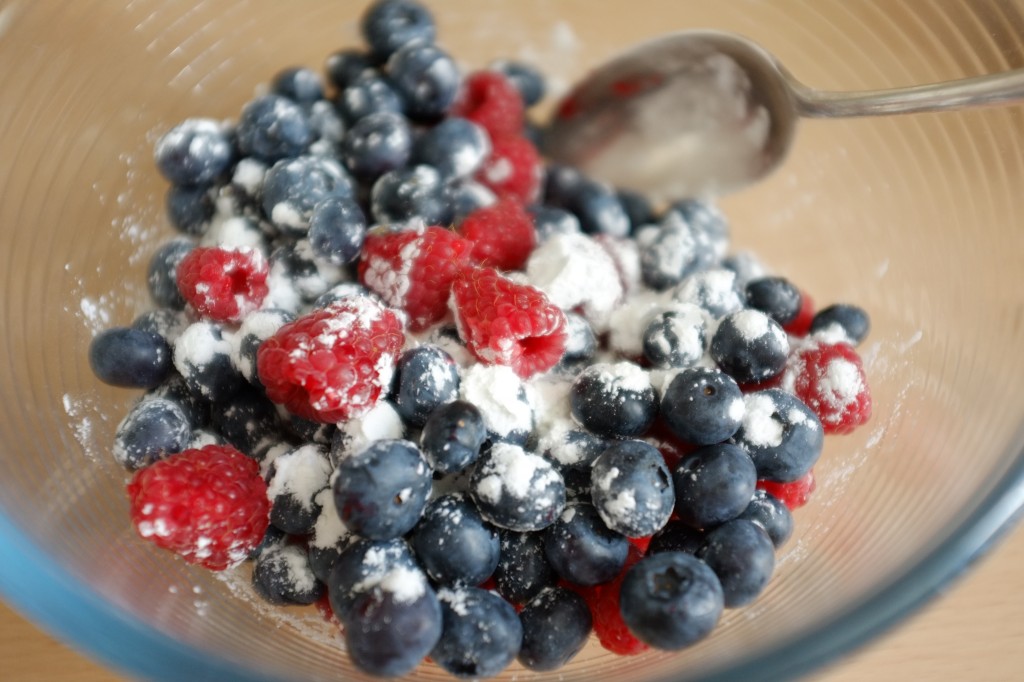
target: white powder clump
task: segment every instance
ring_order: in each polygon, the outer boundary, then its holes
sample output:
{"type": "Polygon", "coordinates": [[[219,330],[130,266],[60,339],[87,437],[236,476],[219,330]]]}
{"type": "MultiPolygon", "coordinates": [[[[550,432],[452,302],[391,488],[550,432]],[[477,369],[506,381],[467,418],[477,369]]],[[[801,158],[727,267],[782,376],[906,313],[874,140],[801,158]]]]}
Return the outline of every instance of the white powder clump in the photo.
{"type": "Polygon", "coordinates": [[[267,497],[272,501],[281,496],[291,496],[306,511],[312,511],[314,497],[327,486],[332,467],[323,447],[316,444],[308,444],[299,447],[285,454],[278,456],[274,463],[274,473],[267,488],[267,497]]]}
{"type": "Polygon", "coordinates": [[[283,545],[273,551],[264,554],[260,561],[269,561],[273,567],[279,568],[272,573],[284,573],[298,592],[310,592],[316,587],[316,580],[309,563],[306,553],[300,545],[283,545]]]}
{"type": "MultiPolygon", "coordinates": [[[[175,341],[173,352],[173,363],[175,367],[182,376],[188,377],[196,371],[200,371],[215,360],[218,356],[229,357],[231,352],[231,344],[230,337],[225,338],[219,326],[209,322],[199,321],[187,327],[175,341]]],[[[208,389],[204,386],[200,386],[205,393],[208,389]]]]}
{"type": "Polygon", "coordinates": [[[471,494],[483,518],[496,526],[522,532],[541,530],[555,521],[566,506],[566,492],[564,480],[550,461],[536,454],[525,451],[519,446],[500,442],[493,445],[476,466],[471,481],[471,494]]]}
{"type": "Polygon", "coordinates": [[[624,292],[615,263],[607,251],[587,235],[575,233],[554,235],[535,249],[527,262],[526,271],[528,283],[544,292],[552,302],[565,310],[580,309],[583,315],[599,334],[607,329],[611,313],[623,297],[624,292]]]}
{"type": "Polygon", "coordinates": [[[346,539],[352,536],[351,532],[343,522],[335,505],[333,492],[330,478],[327,487],[319,492],[314,498],[314,503],[321,508],[313,528],[309,546],[321,549],[326,549],[338,546],[346,539]]]}
{"type": "Polygon", "coordinates": [[[554,473],[551,464],[538,455],[527,452],[520,447],[509,443],[497,443],[492,446],[488,457],[484,463],[476,490],[478,494],[493,504],[499,503],[506,494],[518,499],[527,499],[535,486],[554,473]]]}
{"type": "Polygon", "coordinates": [[[366,578],[352,587],[353,592],[359,593],[377,589],[389,594],[396,603],[413,603],[424,596],[428,587],[425,575],[419,570],[411,566],[400,564],[385,569],[387,558],[382,552],[378,552],[379,556],[375,556],[375,550],[371,550],[367,552],[366,561],[371,572],[366,578]]]}
{"type": "Polygon", "coordinates": [[[466,600],[467,594],[465,589],[444,587],[438,591],[438,598],[449,605],[453,612],[460,616],[465,616],[469,613],[466,600]]]}
{"type": "Polygon", "coordinates": [[[259,310],[246,315],[236,332],[230,337],[232,362],[242,375],[251,380],[256,376],[256,368],[253,361],[254,357],[246,346],[254,341],[261,342],[271,337],[288,321],[281,311],[271,310],[259,310]]]}
{"type": "Polygon", "coordinates": [[[780,419],[775,416],[776,410],[775,402],[767,395],[755,393],[745,395],[745,412],[742,423],[744,441],[755,447],[777,447],[781,445],[784,433],[784,426],[780,419]]]}
{"type": "Polygon", "coordinates": [[[732,271],[724,268],[714,268],[689,275],[673,290],[673,300],[685,303],[690,303],[698,306],[717,318],[743,310],[745,305],[743,294],[738,287],[736,274],[732,271]]]}
{"type": "Polygon", "coordinates": [[[243,190],[250,197],[257,197],[262,188],[265,174],[267,170],[267,166],[263,163],[251,157],[242,158],[236,165],[232,177],[232,183],[243,190]]]}
{"type": "Polygon", "coordinates": [[[213,218],[209,227],[199,242],[202,247],[218,247],[229,249],[248,248],[258,250],[265,253],[266,245],[264,236],[256,224],[246,218],[232,214],[225,214],[218,211],[213,218]]]}
{"type": "Polygon", "coordinates": [[[520,433],[531,433],[534,427],[534,391],[509,367],[502,365],[490,365],[478,364],[470,367],[465,371],[460,384],[459,395],[460,399],[472,403],[480,410],[485,425],[489,432],[501,438],[520,433]]]}
{"type": "Polygon", "coordinates": [[[657,314],[668,308],[670,301],[667,293],[648,290],[641,290],[617,307],[609,316],[609,331],[608,342],[611,349],[629,357],[640,357],[643,353],[643,332],[657,314]]]}
{"type": "Polygon", "coordinates": [[[624,361],[612,364],[606,363],[600,363],[592,366],[585,371],[589,373],[596,373],[610,392],[617,393],[623,391],[642,393],[653,389],[649,373],[633,362],[624,361]]]}
{"type": "Polygon", "coordinates": [[[818,382],[818,388],[823,398],[834,408],[841,409],[856,402],[858,396],[864,389],[864,385],[860,371],[854,363],[842,358],[835,358],[830,361],[818,382]]]}
{"type": "Polygon", "coordinates": [[[771,328],[770,322],[770,318],[762,312],[752,309],[745,309],[735,313],[729,318],[732,324],[744,339],[748,341],[754,341],[763,337],[768,334],[771,328]]]}

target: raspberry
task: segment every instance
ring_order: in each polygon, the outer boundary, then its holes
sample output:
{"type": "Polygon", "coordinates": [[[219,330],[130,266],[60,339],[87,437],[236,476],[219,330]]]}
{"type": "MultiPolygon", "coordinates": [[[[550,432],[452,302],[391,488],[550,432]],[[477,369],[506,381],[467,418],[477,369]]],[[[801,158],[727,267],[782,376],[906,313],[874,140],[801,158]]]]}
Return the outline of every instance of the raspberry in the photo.
{"type": "Polygon", "coordinates": [[[631,546],[624,566],[617,577],[610,582],[588,587],[577,588],[578,593],[585,599],[592,612],[594,633],[603,647],[613,653],[625,656],[636,655],[648,650],[649,646],[636,638],[629,630],[622,617],[619,602],[619,594],[621,585],[626,572],[644,556],[635,546],[631,546]]]}
{"type": "Polygon", "coordinates": [[[229,249],[217,247],[199,247],[190,251],[183,259],[177,268],[177,283],[182,296],[201,316],[215,321],[236,323],[241,321],[247,314],[259,308],[268,293],[267,278],[269,267],[261,251],[249,248],[229,249]]]}
{"type": "Polygon", "coordinates": [[[538,197],[541,184],[542,167],[538,151],[530,141],[522,137],[515,136],[496,139],[492,143],[492,151],[476,174],[476,180],[490,189],[498,196],[513,198],[524,204],[532,204],[538,197]]]}
{"type": "Polygon", "coordinates": [[[803,337],[807,335],[810,329],[815,313],[815,304],[809,295],[805,292],[801,290],[801,306],[795,318],[787,324],[782,327],[790,335],[803,337]]]}
{"type": "Polygon", "coordinates": [[[520,135],[524,124],[524,105],[518,90],[504,75],[493,71],[480,71],[469,75],[464,82],[463,88],[451,111],[451,115],[466,118],[484,128],[494,140],[504,137],[520,135]]]}
{"type": "Polygon", "coordinates": [[[390,385],[396,361],[404,342],[402,323],[398,314],[365,295],[347,298],[311,313],[283,326],[271,337],[262,343],[257,354],[257,372],[270,400],[284,405],[295,415],[313,421],[334,423],[360,416],[370,410],[390,385]]]}
{"type": "Polygon", "coordinates": [[[181,555],[187,562],[217,571],[239,565],[262,540],[269,524],[270,503],[258,463],[230,446],[208,445],[200,449],[188,449],[137,471],[127,486],[133,523],[140,536],[163,548],[181,555]]]}
{"type": "Polygon", "coordinates": [[[461,234],[472,243],[471,256],[476,263],[494,267],[501,270],[519,270],[524,266],[537,241],[537,237],[531,217],[519,202],[511,199],[503,199],[493,205],[475,210],[466,217],[459,229],[461,234]]]}
{"type": "Polygon", "coordinates": [[[813,343],[799,348],[791,355],[784,373],[782,384],[784,388],[792,387],[792,391],[816,414],[822,423],[825,433],[836,434],[849,433],[869,420],[872,408],[872,399],[860,357],[852,347],[845,343],[813,343]]]}
{"type": "Polygon", "coordinates": [[[799,479],[786,483],[764,480],[759,480],[755,486],[759,489],[764,490],[784,503],[790,510],[794,510],[805,505],[816,487],[813,469],[799,479]]]}
{"type": "Polygon", "coordinates": [[[491,268],[477,267],[463,272],[454,280],[450,302],[460,335],[473,355],[483,363],[507,365],[523,378],[545,371],[556,364],[564,353],[567,336],[565,316],[561,309],[551,303],[543,293],[532,287],[512,282],[491,268]]]}
{"type": "Polygon", "coordinates": [[[443,319],[448,312],[447,303],[452,281],[461,269],[470,264],[471,243],[445,228],[433,226],[413,231],[371,233],[366,239],[358,269],[360,281],[368,288],[378,294],[389,305],[404,310],[409,318],[409,329],[419,331],[443,319]]]}

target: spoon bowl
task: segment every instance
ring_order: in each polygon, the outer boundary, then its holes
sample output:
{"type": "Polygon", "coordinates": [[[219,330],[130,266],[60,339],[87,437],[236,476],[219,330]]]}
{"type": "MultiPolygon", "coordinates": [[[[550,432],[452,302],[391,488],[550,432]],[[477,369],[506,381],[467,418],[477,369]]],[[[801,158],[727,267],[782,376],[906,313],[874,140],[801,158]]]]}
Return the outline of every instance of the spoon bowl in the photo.
{"type": "Polygon", "coordinates": [[[628,50],[590,73],[560,102],[544,140],[546,154],[556,161],[579,168],[595,178],[663,200],[730,193],[764,177],[783,162],[793,142],[800,117],[850,117],[947,110],[1004,103],[1024,99],[1024,69],[940,83],[894,89],[845,93],[819,92],[800,83],[766,50],[739,35],[723,32],[702,30],[671,33],[628,50]]]}

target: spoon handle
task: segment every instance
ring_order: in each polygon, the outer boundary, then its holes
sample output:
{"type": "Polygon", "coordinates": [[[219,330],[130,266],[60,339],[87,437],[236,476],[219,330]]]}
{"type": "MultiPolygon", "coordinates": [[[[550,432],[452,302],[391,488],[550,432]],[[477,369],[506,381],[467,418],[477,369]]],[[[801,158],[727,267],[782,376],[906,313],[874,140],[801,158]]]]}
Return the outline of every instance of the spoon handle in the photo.
{"type": "Polygon", "coordinates": [[[793,93],[797,109],[801,116],[819,118],[854,117],[941,111],[1024,101],[1024,68],[999,73],[931,84],[910,87],[854,92],[837,92],[819,91],[803,85],[787,74],[793,93]]]}

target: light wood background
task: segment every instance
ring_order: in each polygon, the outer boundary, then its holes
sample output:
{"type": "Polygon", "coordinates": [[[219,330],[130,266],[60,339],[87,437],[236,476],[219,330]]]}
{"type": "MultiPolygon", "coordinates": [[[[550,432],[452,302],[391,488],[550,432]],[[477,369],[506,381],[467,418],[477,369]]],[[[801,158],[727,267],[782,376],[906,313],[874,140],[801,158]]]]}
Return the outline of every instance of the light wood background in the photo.
{"type": "MultiPolygon", "coordinates": [[[[974,680],[988,682],[1007,682],[1024,680],[1024,526],[1020,526],[944,595],[889,634],[811,678],[811,682],[974,680]]],[[[0,603],[0,678],[8,682],[126,682],[128,678],[110,671],[55,641],[0,603]]]]}

